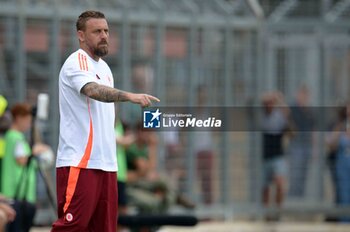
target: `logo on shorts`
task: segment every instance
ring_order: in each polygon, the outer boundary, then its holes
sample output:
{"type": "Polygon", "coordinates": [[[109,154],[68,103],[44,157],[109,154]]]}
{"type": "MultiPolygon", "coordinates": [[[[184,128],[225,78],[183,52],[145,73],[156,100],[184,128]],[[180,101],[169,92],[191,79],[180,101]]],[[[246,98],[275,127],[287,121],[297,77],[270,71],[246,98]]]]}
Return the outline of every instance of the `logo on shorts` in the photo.
{"type": "Polygon", "coordinates": [[[161,124],[160,124],[161,122],[160,117],[162,113],[158,111],[160,110],[158,109],[156,110],[145,110],[143,113],[143,127],[146,128],[160,128],[161,124]]]}
{"type": "Polygon", "coordinates": [[[71,213],[67,213],[65,217],[68,222],[71,222],[73,219],[73,215],[71,213]]]}

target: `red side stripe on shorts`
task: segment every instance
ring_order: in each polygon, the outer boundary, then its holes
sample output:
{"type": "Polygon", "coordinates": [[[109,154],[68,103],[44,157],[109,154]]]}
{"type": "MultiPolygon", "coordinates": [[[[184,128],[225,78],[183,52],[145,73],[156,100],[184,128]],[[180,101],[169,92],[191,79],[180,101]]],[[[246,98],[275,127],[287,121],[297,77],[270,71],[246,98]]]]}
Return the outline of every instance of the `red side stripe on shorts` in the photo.
{"type": "Polygon", "coordinates": [[[91,114],[89,98],[87,98],[88,110],[90,121],[89,130],[89,134],[87,143],[84,154],[78,166],[79,167],[71,167],[70,170],[68,180],[66,195],[66,201],[63,209],[65,213],[70,204],[74,194],[79,176],[81,167],[82,168],[86,168],[91,155],[93,140],[93,127],[91,114]]]}

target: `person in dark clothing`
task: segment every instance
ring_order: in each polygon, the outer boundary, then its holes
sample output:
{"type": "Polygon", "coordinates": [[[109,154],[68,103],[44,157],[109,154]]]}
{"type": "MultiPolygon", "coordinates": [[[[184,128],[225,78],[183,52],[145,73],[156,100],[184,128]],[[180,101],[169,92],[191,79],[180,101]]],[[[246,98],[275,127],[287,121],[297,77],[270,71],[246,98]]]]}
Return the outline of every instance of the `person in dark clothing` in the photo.
{"type": "Polygon", "coordinates": [[[263,170],[264,174],[263,189],[263,202],[265,206],[269,206],[271,202],[271,185],[274,184],[276,192],[274,202],[277,206],[281,206],[284,198],[286,185],[286,174],[287,170],[286,163],[284,156],[283,141],[284,136],[287,130],[288,120],[287,121],[289,110],[284,102],[282,94],[275,92],[267,93],[263,96],[262,101],[264,109],[263,122],[262,120],[263,140],[263,170]]]}
{"type": "MultiPolygon", "coordinates": [[[[339,117],[338,122],[334,125],[331,133],[327,137],[326,141],[329,148],[329,155],[331,155],[331,174],[333,179],[335,190],[335,201],[338,206],[350,206],[350,184],[349,180],[350,176],[350,132],[349,128],[350,106],[349,102],[348,105],[340,110],[338,115],[339,117]]],[[[343,217],[338,220],[345,222],[350,222],[350,217],[343,217]]]]}

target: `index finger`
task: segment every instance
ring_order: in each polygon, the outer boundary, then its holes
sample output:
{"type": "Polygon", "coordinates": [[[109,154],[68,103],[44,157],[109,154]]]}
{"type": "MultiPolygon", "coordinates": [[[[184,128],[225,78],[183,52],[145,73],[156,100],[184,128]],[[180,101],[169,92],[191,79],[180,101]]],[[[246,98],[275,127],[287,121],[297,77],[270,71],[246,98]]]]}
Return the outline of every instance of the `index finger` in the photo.
{"type": "Polygon", "coordinates": [[[158,98],[151,95],[147,95],[149,99],[153,101],[160,102],[160,98],[159,100],[158,98]]]}

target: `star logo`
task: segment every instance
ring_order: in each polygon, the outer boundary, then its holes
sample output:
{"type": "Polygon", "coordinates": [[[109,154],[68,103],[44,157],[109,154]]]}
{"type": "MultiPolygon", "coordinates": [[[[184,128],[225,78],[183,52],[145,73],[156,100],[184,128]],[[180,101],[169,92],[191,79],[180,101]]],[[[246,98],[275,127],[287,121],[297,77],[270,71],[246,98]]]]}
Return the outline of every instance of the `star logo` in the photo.
{"type": "Polygon", "coordinates": [[[159,120],[159,116],[163,113],[159,112],[159,109],[157,109],[156,112],[151,113],[153,116],[151,120],[151,122],[156,119],[159,120]]]}
{"type": "Polygon", "coordinates": [[[160,117],[162,113],[161,113],[158,108],[157,110],[145,110],[143,113],[143,127],[146,128],[160,128],[160,121],[161,123],[160,117]]]}

